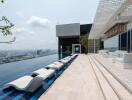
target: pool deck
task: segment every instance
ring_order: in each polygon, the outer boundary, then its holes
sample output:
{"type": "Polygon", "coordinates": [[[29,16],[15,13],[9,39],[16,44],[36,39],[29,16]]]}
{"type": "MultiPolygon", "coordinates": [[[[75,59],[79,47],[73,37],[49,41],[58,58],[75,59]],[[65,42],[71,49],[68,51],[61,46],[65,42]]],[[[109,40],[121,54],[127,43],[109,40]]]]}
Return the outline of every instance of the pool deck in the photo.
{"type": "MultiPolygon", "coordinates": [[[[43,93],[39,99],[40,100],[107,100],[132,100],[132,95],[130,91],[122,84],[121,85],[120,81],[115,78],[110,72],[105,69],[103,65],[102,65],[95,59],[94,54],[84,55],[85,54],[80,54],[65,71],[44,94],[43,93]]],[[[103,58],[101,59],[100,57],[101,61],[103,58]]],[[[97,57],[99,57],[98,55],[97,57]]]]}
{"type": "Polygon", "coordinates": [[[103,64],[104,67],[105,65],[106,69],[107,69],[119,80],[122,84],[126,86],[127,89],[128,87],[129,91],[131,91],[132,93],[132,63],[127,64],[123,64],[123,63],[116,61],[117,62],[113,62],[113,58],[111,57],[104,57],[97,54],[93,54],[95,55],[91,55],[99,61],[99,62],[103,64]]]}

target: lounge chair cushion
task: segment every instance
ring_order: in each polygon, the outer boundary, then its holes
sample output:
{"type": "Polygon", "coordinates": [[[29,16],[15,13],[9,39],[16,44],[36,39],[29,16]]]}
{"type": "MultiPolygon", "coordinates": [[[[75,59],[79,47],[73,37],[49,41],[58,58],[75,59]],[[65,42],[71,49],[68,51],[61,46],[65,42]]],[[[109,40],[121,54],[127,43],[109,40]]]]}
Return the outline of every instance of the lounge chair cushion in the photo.
{"type": "Polygon", "coordinates": [[[39,69],[33,72],[32,74],[37,76],[38,75],[43,73],[48,70],[46,68],[42,68],[40,69],[39,69]]]}
{"type": "Polygon", "coordinates": [[[59,64],[63,65],[63,63],[58,61],[56,62],[55,62],[52,64],[58,65],[59,64]]]}
{"type": "Polygon", "coordinates": [[[55,70],[51,69],[47,69],[49,70],[44,72],[43,73],[38,75],[37,77],[43,78],[43,80],[44,80],[51,77],[51,76],[55,75],[55,70]]]}
{"type": "Polygon", "coordinates": [[[28,82],[29,84],[31,80],[32,82],[33,77],[29,76],[24,76],[22,77],[17,79],[7,84],[12,84],[18,86],[20,87],[18,88],[25,88],[28,84],[28,82]]]}
{"type": "Polygon", "coordinates": [[[39,77],[26,76],[22,76],[24,77],[21,77],[9,83],[5,84],[5,88],[12,87],[13,87],[18,90],[23,91],[29,92],[33,92],[39,88],[43,83],[43,78],[39,77]]]}
{"type": "Polygon", "coordinates": [[[62,59],[59,61],[65,64],[69,62],[69,60],[63,59],[62,59]]]}
{"type": "Polygon", "coordinates": [[[47,66],[46,67],[46,68],[51,69],[58,70],[62,68],[64,64],[63,63],[60,63],[56,64],[51,64],[47,66]]]}

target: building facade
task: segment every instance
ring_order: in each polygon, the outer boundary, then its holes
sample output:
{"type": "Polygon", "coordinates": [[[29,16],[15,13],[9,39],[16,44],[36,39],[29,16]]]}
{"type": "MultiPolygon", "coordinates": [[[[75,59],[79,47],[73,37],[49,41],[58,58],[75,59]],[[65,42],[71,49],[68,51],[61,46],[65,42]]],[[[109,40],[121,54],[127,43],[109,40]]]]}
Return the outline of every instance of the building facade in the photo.
{"type": "Polygon", "coordinates": [[[92,28],[90,32],[89,39],[100,39],[104,44],[104,48],[102,45],[102,48],[112,50],[110,51],[119,50],[124,50],[130,52],[132,52],[132,0],[100,0],[98,8],[96,12],[97,12],[94,20],[92,28]]]}
{"type": "Polygon", "coordinates": [[[68,55],[72,54],[73,53],[87,53],[88,49],[88,38],[90,30],[91,30],[92,24],[88,24],[80,25],[80,23],[72,23],[74,24],[69,24],[57,25],[56,28],[56,34],[58,38],[58,50],[59,54],[68,55]]]}

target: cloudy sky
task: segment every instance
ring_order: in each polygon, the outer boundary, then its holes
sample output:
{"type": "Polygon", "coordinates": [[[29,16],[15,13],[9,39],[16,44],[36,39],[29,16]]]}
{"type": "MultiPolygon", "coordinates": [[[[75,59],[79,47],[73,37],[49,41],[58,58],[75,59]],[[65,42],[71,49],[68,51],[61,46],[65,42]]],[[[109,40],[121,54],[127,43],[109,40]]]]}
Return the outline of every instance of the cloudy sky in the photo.
{"type": "Polygon", "coordinates": [[[37,49],[35,48],[41,49],[39,48],[46,49],[56,49],[57,47],[57,41],[55,29],[55,25],[58,24],[76,23],[80,22],[79,23],[83,24],[92,23],[96,12],[97,6],[99,1],[97,0],[4,0],[6,1],[5,3],[0,5],[0,17],[4,15],[5,16],[12,22],[15,24],[14,28],[12,29],[13,35],[13,36],[4,37],[0,35],[0,41],[11,39],[11,38],[16,37],[16,41],[14,43],[10,44],[0,44],[0,49],[37,49]]]}

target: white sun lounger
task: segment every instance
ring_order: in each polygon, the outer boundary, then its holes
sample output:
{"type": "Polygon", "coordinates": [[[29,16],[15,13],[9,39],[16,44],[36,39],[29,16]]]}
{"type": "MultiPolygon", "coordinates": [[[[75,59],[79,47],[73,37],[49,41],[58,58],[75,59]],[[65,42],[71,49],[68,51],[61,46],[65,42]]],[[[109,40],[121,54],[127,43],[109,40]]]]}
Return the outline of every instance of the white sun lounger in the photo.
{"type": "Polygon", "coordinates": [[[72,56],[69,58],[73,59],[76,57],[72,56]]]}
{"type": "Polygon", "coordinates": [[[69,62],[72,58],[69,56],[65,58],[62,59],[66,60],[69,60],[69,62]]]}
{"type": "Polygon", "coordinates": [[[17,79],[9,83],[5,84],[5,88],[13,87],[18,90],[23,91],[29,92],[33,92],[40,87],[43,83],[43,78],[39,77],[25,76],[22,77],[17,79]]]}
{"type": "MultiPolygon", "coordinates": [[[[38,75],[38,77],[40,77],[44,80],[51,77],[52,76],[56,74],[52,71],[52,72],[41,74],[38,75]],[[48,78],[47,76],[48,74],[48,78]]],[[[55,71],[55,70],[54,69],[54,71],[55,71]]]]}
{"type": "Polygon", "coordinates": [[[55,63],[51,64],[45,67],[49,69],[59,70],[65,65],[63,63],[53,64],[55,63]]]}
{"type": "Polygon", "coordinates": [[[42,68],[37,70],[31,73],[37,75],[44,73],[43,72],[47,71],[47,69],[43,68],[42,68]]]}
{"type": "Polygon", "coordinates": [[[55,62],[52,64],[59,65],[57,64],[62,64],[63,66],[63,63],[58,61],[56,62],[55,62]]]}
{"type": "Polygon", "coordinates": [[[42,68],[40,69],[39,69],[33,72],[32,75],[37,75],[37,76],[42,74],[45,75],[46,78],[48,74],[48,78],[49,77],[55,74],[55,70],[51,69],[42,68]]]}
{"type": "Polygon", "coordinates": [[[48,69],[44,70],[46,69],[42,69],[38,70],[32,73],[39,74],[35,77],[29,76],[24,76],[13,81],[9,83],[5,84],[5,88],[13,87],[18,90],[23,91],[29,92],[33,92],[39,88],[43,83],[44,80],[51,77],[54,73],[55,71],[51,69],[47,70],[48,69]]]}
{"type": "Polygon", "coordinates": [[[70,60],[68,59],[62,59],[58,61],[61,62],[64,64],[68,63],[70,60]]]}
{"type": "Polygon", "coordinates": [[[69,57],[62,58],[65,59],[71,59],[71,56],[67,56],[69,57]]]}
{"type": "Polygon", "coordinates": [[[78,57],[78,54],[74,54],[70,57],[75,58],[77,55],[78,57]]]}

